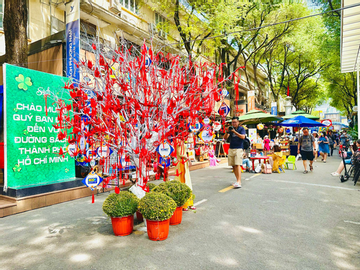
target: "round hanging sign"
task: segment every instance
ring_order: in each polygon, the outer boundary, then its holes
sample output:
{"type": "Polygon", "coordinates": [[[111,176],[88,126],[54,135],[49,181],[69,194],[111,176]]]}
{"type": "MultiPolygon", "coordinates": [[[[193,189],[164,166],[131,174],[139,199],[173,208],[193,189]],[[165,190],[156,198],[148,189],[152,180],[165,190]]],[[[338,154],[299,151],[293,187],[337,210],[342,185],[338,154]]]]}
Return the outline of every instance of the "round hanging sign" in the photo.
{"type": "Polygon", "coordinates": [[[86,148],[86,140],[84,136],[81,136],[79,139],[79,146],[80,150],[84,151],[86,148]]]}
{"type": "Polygon", "coordinates": [[[215,131],[219,131],[221,128],[222,127],[220,122],[213,122],[213,130],[215,131]]]}
{"type": "Polygon", "coordinates": [[[66,147],[68,148],[66,149],[68,153],[71,157],[75,157],[77,155],[77,151],[78,149],[76,145],[74,144],[70,144],[66,147]]]}
{"type": "Polygon", "coordinates": [[[171,154],[174,150],[174,148],[166,141],[162,142],[164,143],[160,143],[160,145],[156,148],[158,149],[156,149],[160,156],[162,156],[167,157],[171,155],[171,154]]]}
{"type": "Polygon", "coordinates": [[[98,156],[103,158],[106,157],[107,157],[111,155],[113,151],[107,146],[102,146],[97,148],[97,152],[98,156]]]}
{"type": "Polygon", "coordinates": [[[325,119],[320,122],[328,127],[332,126],[332,121],[329,119],[325,119]]]}

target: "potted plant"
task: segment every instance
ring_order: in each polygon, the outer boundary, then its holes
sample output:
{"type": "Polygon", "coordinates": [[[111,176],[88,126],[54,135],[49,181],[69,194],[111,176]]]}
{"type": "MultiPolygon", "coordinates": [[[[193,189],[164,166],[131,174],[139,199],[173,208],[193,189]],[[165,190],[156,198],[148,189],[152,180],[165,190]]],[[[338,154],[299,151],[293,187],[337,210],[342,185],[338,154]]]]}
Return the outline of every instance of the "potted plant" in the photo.
{"type": "Polygon", "coordinates": [[[149,239],[155,241],[160,241],[164,240],[168,237],[169,229],[169,219],[173,214],[176,208],[176,204],[173,199],[166,195],[162,193],[154,192],[150,192],[145,195],[139,202],[139,210],[142,214],[145,219],[146,219],[147,231],[149,239]]]}
{"type": "Polygon", "coordinates": [[[181,223],[182,219],[182,210],[183,206],[186,202],[191,196],[192,194],[191,190],[186,184],[182,183],[179,181],[167,181],[169,182],[164,182],[159,185],[153,189],[153,192],[159,192],[165,194],[174,200],[177,206],[177,207],[173,215],[170,220],[170,225],[177,225],[181,223]]]}
{"type": "MultiPolygon", "coordinates": [[[[142,214],[138,211],[136,211],[136,218],[139,222],[143,222],[143,218],[142,214]]],[[[153,183],[148,183],[145,185],[149,188],[149,192],[153,190],[151,189],[153,189],[158,185],[156,185],[153,183]]]]}
{"type": "Polygon", "coordinates": [[[105,200],[103,204],[103,211],[111,218],[113,230],[116,236],[125,236],[131,234],[133,230],[134,218],[134,214],[138,208],[139,200],[135,195],[127,191],[123,191],[118,194],[114,193],[110,194],[105,200]]]}

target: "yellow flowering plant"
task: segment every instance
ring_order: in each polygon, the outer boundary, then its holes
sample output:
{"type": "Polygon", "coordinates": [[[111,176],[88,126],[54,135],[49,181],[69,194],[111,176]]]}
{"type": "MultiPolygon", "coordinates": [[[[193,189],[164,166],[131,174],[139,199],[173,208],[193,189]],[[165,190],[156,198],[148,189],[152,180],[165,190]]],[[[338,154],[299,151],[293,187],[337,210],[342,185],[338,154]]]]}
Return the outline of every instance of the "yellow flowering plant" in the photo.
{"type": "Polygon", "coordinates": [[[108,216],[113,217],[123,217],[127,216],[132,215],[137,211],[139,200],[133,193],[127,191],[123,191],[118,194],[114,193],[110,194],[105,200],[103,204],[103,210],[108,216]]]}
{"type": "Polygon", "coordinates": [[[176,208],[176,204],[173,199],[166,195],[161,193],[151,192],[148,193],[140,200],[138,209],[145,219],[155,221],[163,221],[169,219],[173,214],[176,208]]]}
{"type": "Polygon", "coordinates": [[[176,202],[178,208],[184,205],[187,200],[191,197],[192,193],[191,189],[185,184],[180,182],[181,181],[168,181],[162,183],[153,189],[153,192],[157,192],[165,194],[171,198],[176,202]]]}

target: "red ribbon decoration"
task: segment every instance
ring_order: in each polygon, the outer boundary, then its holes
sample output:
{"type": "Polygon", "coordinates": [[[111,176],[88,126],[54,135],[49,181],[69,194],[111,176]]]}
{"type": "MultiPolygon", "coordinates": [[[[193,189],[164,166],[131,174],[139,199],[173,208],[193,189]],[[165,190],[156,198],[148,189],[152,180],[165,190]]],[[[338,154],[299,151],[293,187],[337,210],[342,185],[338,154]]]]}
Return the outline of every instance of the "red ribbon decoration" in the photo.
{"type": "MultiPolygon", "coordinates": [[[[136,158],[138,162],[137,170],[138,182],[144,190],[149,177],[149,170],[148,161],[156,159],[156,147],[166,140],[170,143],[177,140],[185,141],[188,135],[186,121],[191,124],[206,117],[214,118],[215,114],[214,107],[216,101],[220,101],[219,92],[222,84],[233,75],[237,101],[239,97],[239,85],[241,78],[233,74],[228,78],[224,78],[223,63],[218,66],[212,63],[200,63],[192,62],[190,58],[187,65],[183,65],[179,56],[165,55],[153,52],[152,48],[147,48],[144,42],[140,50],[140,55],[131,54],[131,50],[123,46],[112,52],[111,57],[105,57],[109,52],[102,52],[102,46],[92,45],[95,61],[81,60],[78,64],[81,72],[88,75],[92,78],[92,82],[80,82],[75,88],[73,84],[67,84],[64,88],[68,89],[71,97],[72,106],[53,92],[50,96],[57,100],[58,123],[53,126],[60,130],[57,138],[78,144],[80,137],[84,137],[90,148],[96,148],[100,145],[110,147],[121,156],[125,154],[127,166],[131,160],[134,165],[136,158]],[[72,109],[71,119],[67,113],[72,109]]],[[[124,172],[119,159],[115,164],[111,164],[113,171],[124,172]]],[[[168,168],[164,165],[164,179],[165,181],[168,168]]],[[[119,176],[119,182],[126,180],[119,176]]],[[[187,159],[177,161],[186,163],[187,159]]],[[[86,155],[86,150],[80,153],[86,155]]],[[[182,144],[180,151],[184,151],[182,144]]],[[[61,150],[59,154],[64,154],[61,150]]],[[[46,95],[45,102],[47,107],[46,95]]]]}

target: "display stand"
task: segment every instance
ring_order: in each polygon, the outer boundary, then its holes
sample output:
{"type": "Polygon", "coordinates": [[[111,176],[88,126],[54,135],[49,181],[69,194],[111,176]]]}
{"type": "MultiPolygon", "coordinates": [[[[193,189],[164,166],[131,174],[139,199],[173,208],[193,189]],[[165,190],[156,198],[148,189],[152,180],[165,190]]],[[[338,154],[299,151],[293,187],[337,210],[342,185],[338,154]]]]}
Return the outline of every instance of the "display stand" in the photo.
{"type": "Polygon", "coordinates": [[[216,157],[227,157],[227,155],[224,148],[224,144],[223,141],[220,141],[216,142],[216,154],[215,152],[216,157]]]}
{"type": "Polygon", "coordinates": [[[196,144],[195,149],[195,153],[198,161],[202,162],[203,161],[209,159],[209,155],[208,154],[203,148],[205,147],[205,143],[201,141],[197,141],[196,144]]]}
{"type": "Polygon", "coordinates": [[[281,141],[280,142],[281,150],[283,154],[283,155],[288,156],[290,155],[290,142],[288,141],[283,140],[281,141]]]}

